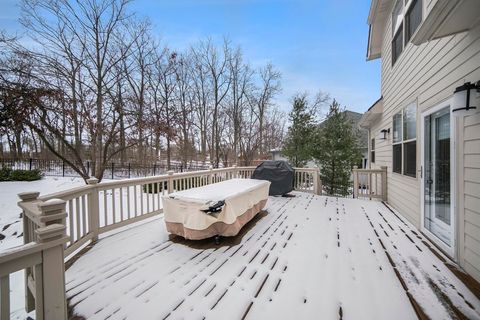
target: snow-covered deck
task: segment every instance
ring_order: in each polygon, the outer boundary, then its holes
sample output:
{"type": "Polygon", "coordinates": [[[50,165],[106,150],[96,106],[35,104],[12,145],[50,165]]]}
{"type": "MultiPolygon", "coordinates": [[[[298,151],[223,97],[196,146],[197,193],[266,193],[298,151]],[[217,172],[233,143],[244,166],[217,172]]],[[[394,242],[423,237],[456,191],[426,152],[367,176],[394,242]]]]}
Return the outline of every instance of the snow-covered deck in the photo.
{"type": "Polygon", "coordinates": [[[171,237],[167,234],[162,216],[102,239],[74,263],[66,272],[67,294],[71,314],[86,319],[275,319],[415,319],[425,315],[432,319],[460,318],[480,319],[480,301],[450,270],[440,258],[431,251],[429,242],[412,226],[379,202],[325,197],[296,192],[294,198],[270,197],[266,209],[245,227],[239,236],[226,240],[218,247],[211,241],[193,242],[171,237]]]}

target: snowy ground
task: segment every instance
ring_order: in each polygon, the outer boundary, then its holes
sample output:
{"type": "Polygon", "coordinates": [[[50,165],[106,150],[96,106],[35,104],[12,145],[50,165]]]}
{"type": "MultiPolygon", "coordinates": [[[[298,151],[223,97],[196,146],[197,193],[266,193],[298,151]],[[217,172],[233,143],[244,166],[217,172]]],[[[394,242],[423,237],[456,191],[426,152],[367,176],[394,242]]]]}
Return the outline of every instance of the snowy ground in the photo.
{"type": "MultiPolygon", "coordinates": [[[[20,216],[21,211],[17,204],[19,200],[17,194],[22,192],[31,191],[39,191],[42,195],[60,191],[78,186],[85,185],[83,179],[79,178],[49,177],[45,177],[41,180],[30,182],[0,182],[0,251],[23,244],[23,228],[20,216]]],[[[12,274],[10,279],[11,285],[11,310],[13,319],[25,319],[24,306],[24,290],[23,271],[12,274]]]]}
{"type": "Polygon", "coordinates": [[[455,319],[459,311],[466,319],[480,319],[480,302],[468,289],[427,246],[429,242],[415,231],[414,227],[379,202],[321,197],[297,192],[295,198],[270,198],[266,212],[245,227],[244,234],[227,240],[220,246],[215,246],[211,241],[187,242],[169,238],[161,216],[149,222],[103,239],[69,268],[66,274],[68,303],[75,314],[88,319],[203,319],[311,319],[417,319],[408,294],[431,319],[455,319]]]}

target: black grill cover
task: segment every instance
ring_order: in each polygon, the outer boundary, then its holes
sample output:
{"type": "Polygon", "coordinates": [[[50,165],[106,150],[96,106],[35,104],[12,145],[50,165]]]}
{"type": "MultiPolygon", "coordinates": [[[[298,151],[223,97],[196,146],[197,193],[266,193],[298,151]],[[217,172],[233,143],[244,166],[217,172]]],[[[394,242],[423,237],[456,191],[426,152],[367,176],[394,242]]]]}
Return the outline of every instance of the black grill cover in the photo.
{"type": "Polygon", "coordinates": [[[252,179],[267,180],[271,182],[269,191],[269,195],[283,195],[288,193],[293,190],[294,186],[294,170],[287,162],[283,161],[276,161],[268,160],[270,161],[265,161],[261,164],[257,166],[252,175],[252,179]]]}

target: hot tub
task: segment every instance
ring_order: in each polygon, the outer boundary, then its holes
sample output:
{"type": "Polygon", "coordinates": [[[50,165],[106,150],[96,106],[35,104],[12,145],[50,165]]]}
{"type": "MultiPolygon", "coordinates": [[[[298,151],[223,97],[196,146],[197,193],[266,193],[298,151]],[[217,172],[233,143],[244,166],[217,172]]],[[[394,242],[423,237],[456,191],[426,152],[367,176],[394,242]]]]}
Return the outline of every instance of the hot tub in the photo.
{"type": "Polygon", "coordinates": [[[236,236],[243,226],[265,207],[268,198],[270,182],[265,180],[245,179],[234,179],[173,193],[163,196],[163,208],[165,221],[168,232],[188,239],[197,240],[217,236],[236,236]]]}

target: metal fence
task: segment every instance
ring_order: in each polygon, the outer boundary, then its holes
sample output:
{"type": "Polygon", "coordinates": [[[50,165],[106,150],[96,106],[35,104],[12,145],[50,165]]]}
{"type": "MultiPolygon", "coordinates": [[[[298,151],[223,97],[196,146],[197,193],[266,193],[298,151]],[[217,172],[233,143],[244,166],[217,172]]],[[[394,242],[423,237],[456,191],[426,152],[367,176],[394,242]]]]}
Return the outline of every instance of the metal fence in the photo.
{"type": "MultiPolygon", "coordinates": [[[[61,160],[54,160],[30,158],[28,159],[0,159],[0,168],[8,168],[16,170],[40,170],[46,176],[79,177],[78,173],[73,170],[67,163],[61,160]]],[[[104,178],[111,179],[122,179],[136,177],[141,177],[154,176],[168,172],[167,165],[161,163],[147,164],[147,165],[128,162],[123,164],[116,162],[112,162],[108,164],[104,173],[104,178]]],[[[169,169],[178,172],[183,172],[203,170],[208,169],[209,165],[188,164],[185,166],[181,164],[172,164],[169,169]]],[[[86,160],[83,164],[89,173],[92,174],[91,169],[91,161],[86,160]]]]}

